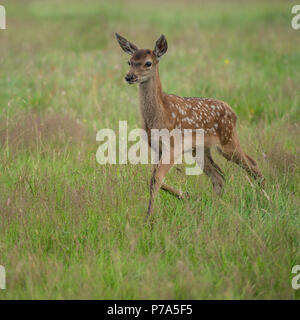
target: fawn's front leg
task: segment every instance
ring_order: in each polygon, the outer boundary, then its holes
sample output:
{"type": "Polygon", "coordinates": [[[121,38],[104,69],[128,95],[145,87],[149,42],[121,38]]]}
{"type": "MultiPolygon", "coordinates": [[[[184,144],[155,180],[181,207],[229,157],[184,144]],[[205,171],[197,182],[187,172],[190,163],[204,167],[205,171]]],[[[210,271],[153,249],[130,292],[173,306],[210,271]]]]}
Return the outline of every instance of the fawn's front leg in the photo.
{"type": "Polygon", "coordinates": [[[158,164],[154,165],[153,170],[152,176],[150,182],[150,197],[149,204],[147,212],[146,221],[152,213],[153,212],[153,208],[155,197],[157,193],[161,187],[163,183],[163,180],[168,171],[172,168],[173,164],[174,163],[168,164],[162,164],[161,162],[158,164]]]}

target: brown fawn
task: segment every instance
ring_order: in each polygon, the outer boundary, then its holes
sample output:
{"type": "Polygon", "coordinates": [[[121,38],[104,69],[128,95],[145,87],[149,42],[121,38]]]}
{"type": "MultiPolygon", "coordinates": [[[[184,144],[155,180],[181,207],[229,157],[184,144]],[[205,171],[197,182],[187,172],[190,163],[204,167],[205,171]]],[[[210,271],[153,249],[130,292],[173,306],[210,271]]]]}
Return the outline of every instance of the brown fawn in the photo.
{"type": "MultiPolygon", "coordinates": [[[[255,161],[241,149],[236,129],[237,116],[228,104],[222,101],[210,98],[186,97],[181,97],[163,92],[159,75],[159,70],[158,66],[160,58],[167,52],[168,45],[164,34],[157,40],[154,50],[146,49],[138,49],[138,47],[116,33],[116,37],[119,44],[124,51],[132,57],[128,62],[130,69],[124,79],[130,84],[139,83],[139,89],[140,109],[144,128],[148,135],[148,141],[151,148],[151,129],[167,129],[170,131],[176,128],[181,129],[204,129],[204,166],[203,171],[211,180],[214,190],[218,195],[222,193],[224,182],[224,173],[212,158],[210,150],[213,146],[228,160],[232,161],[246,170],[248,174],[257,180],[262,187],[264,179],[255,161]]],[[[175,163],[171,156],[170,164],[165,164],[161,162],[153,166],[153,171],[150,183],[150,199],[147,213],[147,217],[152,214],[155,197],[160,188],[173,194],[182,200],[185,196],[182,192],[177,190],[163,182],[165,176],[175,163]]]]}

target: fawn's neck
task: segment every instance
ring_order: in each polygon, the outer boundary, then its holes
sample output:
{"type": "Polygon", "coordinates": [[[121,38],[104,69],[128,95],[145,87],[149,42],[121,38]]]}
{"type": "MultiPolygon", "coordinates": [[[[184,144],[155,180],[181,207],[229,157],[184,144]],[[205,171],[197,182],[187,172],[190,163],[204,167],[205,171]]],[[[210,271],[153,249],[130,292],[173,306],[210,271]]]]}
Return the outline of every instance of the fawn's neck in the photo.
{"type": "Polygon", "coordinates": [[[163,122],[163,115],[162,88],[159,76],[158,68],[157,66],[155,72],[149,80],[139,85],[140,106],[143,119],[145,125],[147,130],[154,128],[160,128],[163,122]]]}

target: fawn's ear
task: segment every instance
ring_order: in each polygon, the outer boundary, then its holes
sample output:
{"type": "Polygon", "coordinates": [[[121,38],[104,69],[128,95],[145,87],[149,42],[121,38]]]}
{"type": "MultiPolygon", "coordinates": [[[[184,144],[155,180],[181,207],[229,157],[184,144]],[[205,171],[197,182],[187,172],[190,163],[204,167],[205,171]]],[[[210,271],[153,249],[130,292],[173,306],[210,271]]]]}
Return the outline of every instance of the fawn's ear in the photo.
{"type": "Polygon", "coordinates": [[[167,41],[164,35],[161,35],[159,39],[156,42],[155,48],[154,49],[154,53],[155,55],[158,59],[167,52],[168,46],[167,41]]]}
{"type": "Polygon", "coordinates": [[[139,49],[133,44],[121,36],[117,33],[115,33],[115,35],[120,46],[127,54],[132,55],[139,49]]]}

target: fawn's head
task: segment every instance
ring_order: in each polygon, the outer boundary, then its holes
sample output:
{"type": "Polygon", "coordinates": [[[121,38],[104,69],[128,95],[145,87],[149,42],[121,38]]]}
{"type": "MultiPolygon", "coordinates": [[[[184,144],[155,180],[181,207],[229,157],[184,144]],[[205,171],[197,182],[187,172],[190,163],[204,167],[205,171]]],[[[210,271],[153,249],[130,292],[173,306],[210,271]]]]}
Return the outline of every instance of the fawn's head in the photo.
{"type": "Polygon", "coordinates": [[[127,54],[132,55],[128,62],[130,68],[128,73],[126,74],[125,79],[129,84],[137,83],[143,83],[149,80],[153,74],[154,74],[161,56],[166,53],[168,47],[166,39],[163,34],[156,42],[154,50],[146,49],[138,49],[138,47],[116,33],[115,35],[120,46],[127,54]]]}

